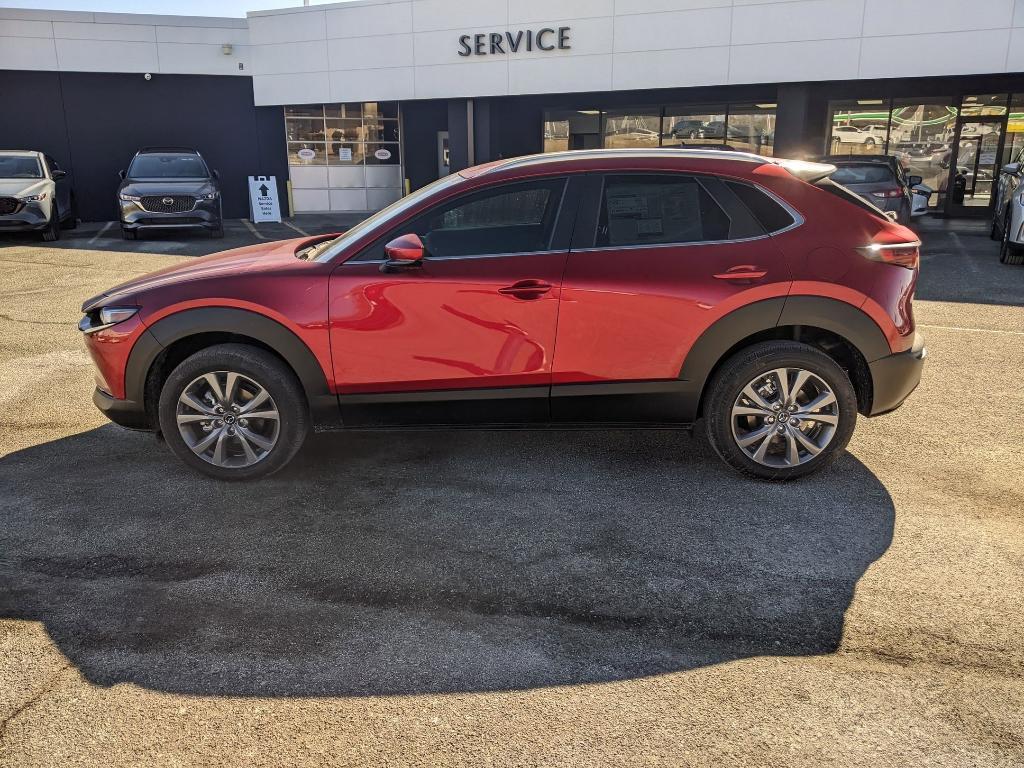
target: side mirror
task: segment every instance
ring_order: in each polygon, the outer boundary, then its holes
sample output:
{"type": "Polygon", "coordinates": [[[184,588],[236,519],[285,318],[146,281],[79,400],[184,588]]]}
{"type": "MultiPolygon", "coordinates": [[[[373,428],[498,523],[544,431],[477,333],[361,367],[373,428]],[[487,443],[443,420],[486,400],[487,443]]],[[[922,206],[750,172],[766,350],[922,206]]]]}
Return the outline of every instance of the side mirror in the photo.
{"type": "Polygon", "coordinates": [[[912,175],[907,177],[908,186],[912,187],[923,183],[923,177],[919,175],[912,175]]]}
{"type": "Polygon", "coordinates": [[[1010,163],[1003,166],[1001,170],[1004,173],[1012,175],[1016,175],[1020,173],[1020,163],[1010,163]]]}
{"type": "Polygon", "coordinates": [[[53,179],[56,180],[64,179],[67,175],[67,172],[63,170],[53,170],[51,174],[53,179]]]}
{"type": "Polygon", "coordinates": [[[127,174],[126,170],[121,170],[117,173],[122,181],[126,178],[127,174]]]}
{"type": "Polygon", "coordinates": [[[220,175],[218,170],[212,170],[212,174],[213,178],[220,179],[220,175]]]}
{"type": "Polygon", "coordinates": [[[385,252],[387,260],[381,265],[381,272],[391,272],[422,267],[422,261],[425,255],[425,248],[419,236],[415,234],[405,234],[391,241],[385,245],[385,252]]]}

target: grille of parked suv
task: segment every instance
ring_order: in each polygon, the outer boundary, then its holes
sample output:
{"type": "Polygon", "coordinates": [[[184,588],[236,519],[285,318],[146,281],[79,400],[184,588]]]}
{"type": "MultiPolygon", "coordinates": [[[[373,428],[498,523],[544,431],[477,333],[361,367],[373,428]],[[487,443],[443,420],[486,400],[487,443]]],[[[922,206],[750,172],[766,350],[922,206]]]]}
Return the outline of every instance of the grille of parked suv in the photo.
{"type": "Polygon", "coordinates": [[[0,215],[12,214],[20,207],[20,201],[12,197],[0,197],[0,215]]]}
{"type": "Polygon", "coordinates": [[[172,220],[155,217],[150,217],[137,219],[135,223],[144,226],[158,226],[200,224],[204,223],[202,218],[196,217],[179,217],[172,220]]]}
{"type": "Polygon", "coordinates": [[[193,196],[181,195],[157,195],[153,196],[142,196],[141,203],[142,208],[150,212],[167,213],[178,213],[190,211],[195,207],[196,200],[193,196]]]}

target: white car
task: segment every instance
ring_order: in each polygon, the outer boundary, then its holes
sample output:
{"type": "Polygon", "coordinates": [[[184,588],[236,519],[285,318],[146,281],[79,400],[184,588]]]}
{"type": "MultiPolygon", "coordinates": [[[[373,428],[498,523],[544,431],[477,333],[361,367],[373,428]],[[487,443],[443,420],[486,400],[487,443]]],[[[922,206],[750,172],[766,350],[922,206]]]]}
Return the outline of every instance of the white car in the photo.
{"type": "Polygon", "coordinates": [[[44,240],[53,241],[59,238],[61,227],[73,228],[77,222],[73,195],[67,175],[52,158],[39,151],[9,150],[0,150],[0,232],[25,231],[41,231],[44,240]]]}
{"type": "Polygon", "coordinates": [[[878,137],[873,130],[864,130],[856,126],[834,126],[832,130],[832,139],[835,144],[841,144],[845,143],[856,144],[862,144],[866,146],[871,146],[884,142],[884,136],[878,137]]]}
{"type": "Polygon", "coordinates": [[[999,258],[1002,263],[1013,265],[1024,265],[1024,185],[1021,180],[1024,176],[1024,149],[1021,149],[1009,164],[1002,166],[995,189],[995,198],[991,231],[991,237],[1000,242],[999,258]]]}

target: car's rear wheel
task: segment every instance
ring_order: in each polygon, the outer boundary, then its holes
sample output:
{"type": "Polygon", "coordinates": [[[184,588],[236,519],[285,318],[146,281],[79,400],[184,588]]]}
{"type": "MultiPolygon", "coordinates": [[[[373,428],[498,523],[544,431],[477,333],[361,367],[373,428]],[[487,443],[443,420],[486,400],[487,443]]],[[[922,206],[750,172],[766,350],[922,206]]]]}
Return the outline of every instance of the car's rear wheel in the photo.
{"type": "Polygon", "coordinates": [[[269,475],[285,466],[303,444],[309,427],[308,408],[300,384],[290,369],[274,355],[262,349],[240,344],[221,344],[202,350],[187,358],[172,371],[161,390],[159,405],[160,426],[167,444],[183,462],[203,473],[221,480],[248,480],[269,475]]]}
{"type": "Polygon", "coordinates": [[[999,259],[1001,263],[1012,265],[1017,265],[1024,264],[1024,248],[1013,243],[1010,238],[1012,218],[1011,217],[1011,211],[1007,209],[1002,230],[1002,237],[1000,243],[1000,248],[999,259]]]}
{"type": "Polygon", "coordinates": [[[742,473],[770,480],[790,480],[818,471],[834,459],[847,445],[855,427],[857,415],[856,393],[845,371],[831,358],[816,348],[796,342],[776,341],[757,344],[742,350],[726,361],[715,375],[709,387],[704,410],[708,439],[720,457],[728,464],[742,473]]]}

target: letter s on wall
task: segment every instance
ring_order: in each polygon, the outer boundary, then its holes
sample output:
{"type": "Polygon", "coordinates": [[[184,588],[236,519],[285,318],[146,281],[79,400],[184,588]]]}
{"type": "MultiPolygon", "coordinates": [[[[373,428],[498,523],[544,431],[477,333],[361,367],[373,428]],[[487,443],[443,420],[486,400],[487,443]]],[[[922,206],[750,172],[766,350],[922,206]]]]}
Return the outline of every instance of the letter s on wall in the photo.
{"type": "Polygon", "coordinates": [[[466,57],[471,56],[472,50],[469,44],[470,36],[468,35],[462,35],[459,39],[460,49],[457,54],[461,57],[466,57]]]}

